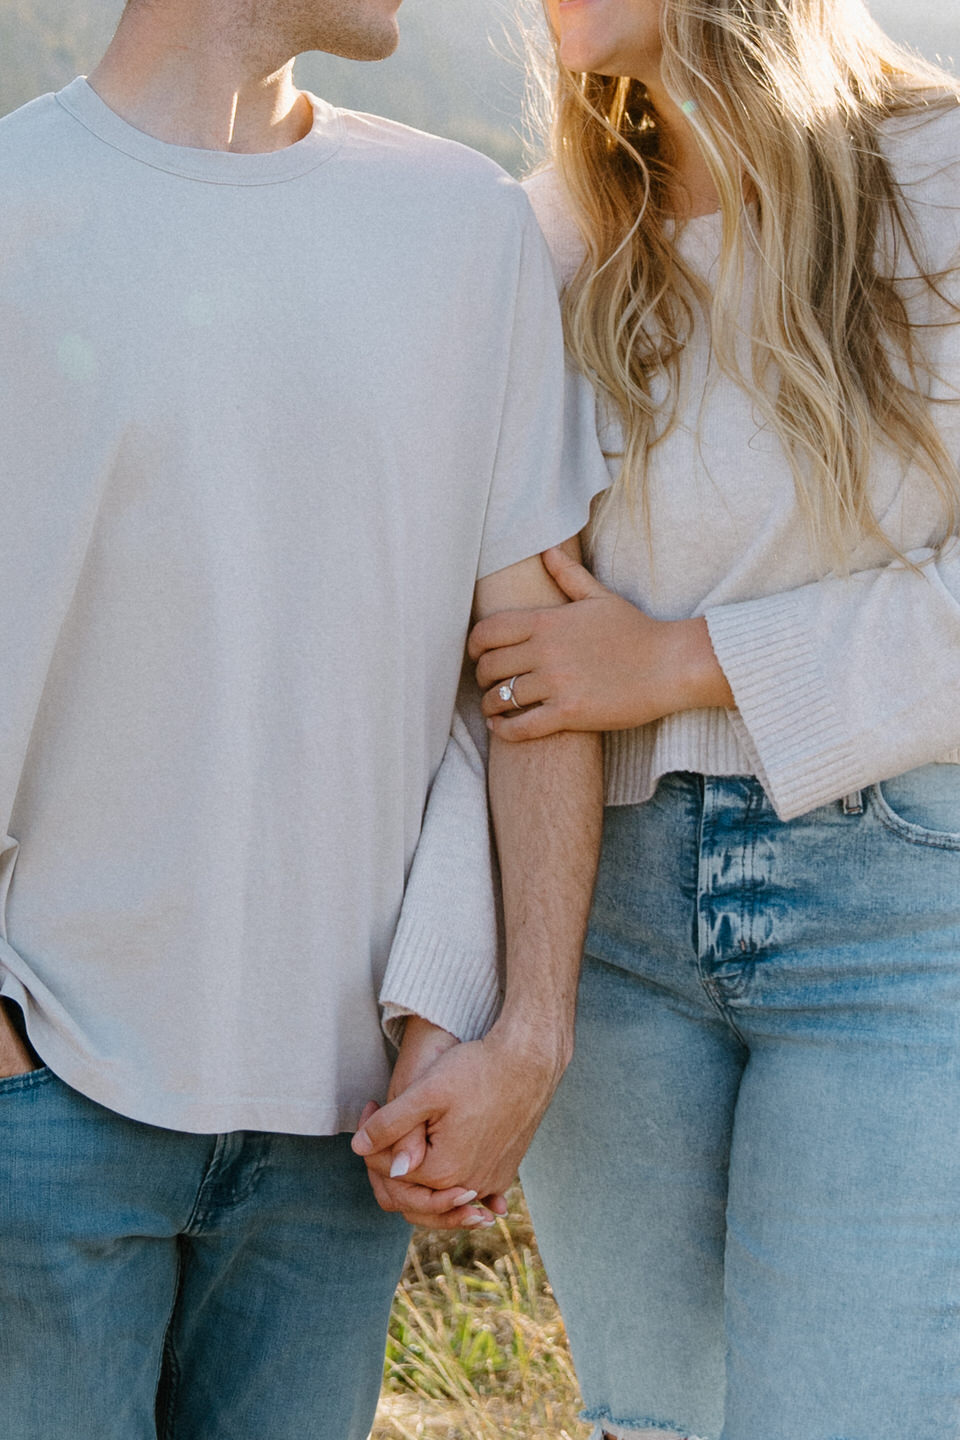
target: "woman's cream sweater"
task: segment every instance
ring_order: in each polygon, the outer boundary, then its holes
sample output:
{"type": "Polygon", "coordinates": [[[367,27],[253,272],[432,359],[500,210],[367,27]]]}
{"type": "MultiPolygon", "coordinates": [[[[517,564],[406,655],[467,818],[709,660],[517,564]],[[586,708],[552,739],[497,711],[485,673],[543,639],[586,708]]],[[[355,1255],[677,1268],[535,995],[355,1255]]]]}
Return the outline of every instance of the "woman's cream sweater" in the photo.
{"type": "MultiPolygon", "coordinates": [[[[875,542],[861,544],[845,577],[823,574],[798,511],[792,474],[780,442],[758,415],[747,388],[718,371],[704,320],[686,348],[680,421],[650,455],[647,479],[651,539],[640,533],[625,504],[610,508],[595,540],[592,565],[599,579],[659,619],[706,615],[712,643],[736,699],[736,710],[694,710],[606,737],[606,799],[611,806],[643,802],[667,771],[756,775],[784,821],[932,759],[960,763],[960,543],[934,552],[940,514],[927,478],[886,451],[877,451],[871,483],[875,510],[896,547],[924,565],[919,573],[896,562],[875,542]]],[[[466,1039],[484,1033],[499,1003],[497,911],[483,777],[484,728],[466,683],[450,746],[434,786],[381,998],[389,1031],[403,1013],[419,1013],[466,1039]]],[[[888,122],[884,143],[902,194],[914,217],[928,272],[942,272],[960,263],[960,106],[943,113],[888,122]]],[[[906,255],[897,269],[914,324],[936,323],[923,334],[937,375],[935,419],[950,453],[960,457],[960,316],[944,324],[944,306],[910,272],[906,255]]],[[[553,171],[545,170],[526,187],[552,251],[561,287],[577,269],[583,246],[553,171]]],[[[719,253],[720,217],[708,214],[688,222],[677,243],[708,284],[719,253]]],[[[740,370],[750,373],[748,262],[740,370]]],[[[617,451],[616,425],[600,423],[605,449],[617,451]]],[[[941,287],[960,303],[960,274],[941,287]]]]}

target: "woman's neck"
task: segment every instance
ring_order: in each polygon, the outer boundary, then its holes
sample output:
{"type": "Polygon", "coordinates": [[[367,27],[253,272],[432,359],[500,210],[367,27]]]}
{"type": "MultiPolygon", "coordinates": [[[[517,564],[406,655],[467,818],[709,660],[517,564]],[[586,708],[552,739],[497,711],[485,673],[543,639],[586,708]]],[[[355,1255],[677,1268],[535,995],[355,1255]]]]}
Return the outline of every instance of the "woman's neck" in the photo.
{"type": "Polygon", "coordinates": [[[718,211],[720,204],[719,193],[694,129],[685,110],[669,96],[658,77],[654,83],[643,81],[661,128],[672,163],[675,181],[670,203],[679,221],[718,211]]]}

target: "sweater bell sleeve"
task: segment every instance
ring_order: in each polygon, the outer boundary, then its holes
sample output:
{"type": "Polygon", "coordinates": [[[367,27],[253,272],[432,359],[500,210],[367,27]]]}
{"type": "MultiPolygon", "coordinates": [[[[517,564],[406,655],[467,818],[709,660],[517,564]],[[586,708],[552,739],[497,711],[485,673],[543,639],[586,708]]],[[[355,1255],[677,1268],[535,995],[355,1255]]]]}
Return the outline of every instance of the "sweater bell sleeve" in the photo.
{"type": "Polygon", "coordinates": [[[708,609],[706,617],[713,647],[737,702],[729,717],[779,817],[786,820],[910,769],[934,761],[960,761],[960,536],[937,550],[923,549],[909,553],[916,571],[899,561],[844,577],[832,576],[785,593],[708,609]]]}
{"type": "Polygon", "coordinates": [[[471,667],[464,667],[449,741],[429,795],[422,828],[380,994],[383,1028],[390,1042],[399,1046],[406,1017],[415,1013],[455,1035],[462,1041],[480,1038],[490,1029],[499,1012],[502,995],[503,932],[499,880],[486,785],[487,732],[471,667]]]}

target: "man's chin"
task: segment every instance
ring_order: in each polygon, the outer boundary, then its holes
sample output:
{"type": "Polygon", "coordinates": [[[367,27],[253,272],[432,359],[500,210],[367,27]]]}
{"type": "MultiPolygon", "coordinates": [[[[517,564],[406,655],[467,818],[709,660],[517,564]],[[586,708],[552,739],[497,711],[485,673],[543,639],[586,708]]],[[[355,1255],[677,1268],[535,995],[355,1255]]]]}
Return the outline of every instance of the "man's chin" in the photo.
{"type": "Polygon", "coordinates": [[[326,53],[350,60],[372,62],[384,60],[396,52],[400,37],[398,23],[395,14],[376,26],[371,25],[369,29],[338,38],[334,41],[314,47],[326,53]]]}
{"type": "Polygon", "coordinates": [[[357,60],[372,62],[385,60],[394,54],[398,47],[400,38],[399,30],[396,30],[390,38],[378,47],[352,57],[357,60]]]}

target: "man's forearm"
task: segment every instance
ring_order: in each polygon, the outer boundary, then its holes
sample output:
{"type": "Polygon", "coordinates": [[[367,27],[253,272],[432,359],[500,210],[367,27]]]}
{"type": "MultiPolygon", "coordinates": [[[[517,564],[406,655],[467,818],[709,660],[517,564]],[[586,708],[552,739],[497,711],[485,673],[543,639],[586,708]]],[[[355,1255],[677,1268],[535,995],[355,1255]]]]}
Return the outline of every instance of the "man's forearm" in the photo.
{"type": "Polygon", "coordinates": [[[602,819],[602,761],[599,735],[567,732],[524,743],[509,743],[493,739],[490,754],[490,795],[501,865],[506,933],[506,992],[502,1013],[494,1029],[511,1034],[529,1051],[556,1065],[558,1079],[571,1053],[578,974],[597,865],[602,819]]]}
{"type": "MultiPolygon", "coordinates": [[[[493,741],[490,758],[490,794],[501,864],[507,942],[505,1003],[499,1019],[483,1039],[450,1046],[383,1109],[365,1120],[352,1145],[386,1185],[392,1161],[389,1149],[424,1125],[428,1139],[426,1159],[402,1179],[393,1181],[387,1207],[417,1214],[417,1186],[436,1191],[459,1185],[486,1199],[502,1195],[510,1184],[571,1054],[578,973],[597,863],[602,815],[601,741],[598,734],[565,732],[526,742],[493,741]]],[[[536,608],[563,600],[537,557],[486,578],[477,585],[477,614],[482,616],[504,608],[536,608]]]]}
{"type": "Polygon", "coordinates": [[[421,1223],[464,1224],[470,1202],[444,1199],[450,1215],[423,1214],[423,1195],[459,1185],[498,1209],[571,1055],[579,968],[598,855],[602,813],[601,739],[593,733],[563,733],[525,743],[494,742],[490,754],[490,791],[501,861],[507,941],[505,1002],[500,1017],[483,1041],[452,1045],[441,1033],[440,1054],[420,1076],[420,1058],[413,1059],[414,1082],[404,1075],[398,1096],[382,1111],[367,1118],[353,1144],[368,1159],[380,1203],[421,1223]],[[417,1157],[404,1178],[391,1180],[388,1147],[402,1140],[417,1157]],[[419,1162],[424,1146],[413,1130],[423,1124],[429,1137],[425,1162],[419,1162]]]}

